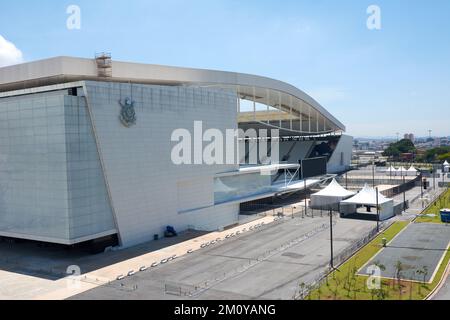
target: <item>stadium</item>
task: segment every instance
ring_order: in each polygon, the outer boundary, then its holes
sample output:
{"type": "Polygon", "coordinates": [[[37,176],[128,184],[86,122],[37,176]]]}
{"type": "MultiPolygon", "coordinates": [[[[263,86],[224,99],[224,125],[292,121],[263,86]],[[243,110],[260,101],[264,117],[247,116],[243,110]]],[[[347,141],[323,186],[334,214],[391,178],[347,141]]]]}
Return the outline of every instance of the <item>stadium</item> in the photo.
{"type": "Polygon", "coordinates": [[[179,231],[190,229],[209,231],[223,229],[238,223],[241,207],[249,203],[301,191],[349,169],[351,159],[352,137],[344,134],[345,126],[312,98],[292,85],[265,77],[229,72],[112,61],[110,54],[100,54],[94,59],[59,57],[0,68],[0,236],[66,245],[113,239],[122,247],[128,247],[162,237],[168,225],[179,231]],[[225,133],[228,129],[256,132],[255,136],[240,136],[236,147],[237,161],[211,164],[201,163],[176,165],[171,157],[177,141],[170,138],[180,128],[194,133],[199,121],[203,132],[212,129],[225,133]],[[274,151],[269,146],[266,155],[251,162],[251,154],[268,142],[277,142],[278,159],[270,158],[274,151]],[[267,136],[259,135],[265,130],[271,133],[267,136]]]}

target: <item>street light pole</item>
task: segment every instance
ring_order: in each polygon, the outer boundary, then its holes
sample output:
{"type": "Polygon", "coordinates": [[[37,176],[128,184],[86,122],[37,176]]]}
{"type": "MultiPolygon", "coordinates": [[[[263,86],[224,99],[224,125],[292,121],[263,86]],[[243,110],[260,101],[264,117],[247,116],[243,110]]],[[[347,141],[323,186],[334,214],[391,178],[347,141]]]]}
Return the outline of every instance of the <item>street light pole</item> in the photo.
{"type": "Polygon", "coordinates": [[[390,174],[390,179],[389,177],[390,183],[392,183],[392,169],[393,165],[392,167],[392,162],[390,162],[389,170],[390,174]]]}
{"type": "Polygon", "coordinates": [[[423,177],[421,173],[420,178],[421,192],[421,198],[423,198],[423,177]]]}
{"type": "Polygon", "coordinates": [[[307,215],[307,198],[306,189],[307,185],[306,184],[306,180],[304,176],[303,164],[303,160],[301,160],[301,172],[302,178],[304,181],[304,193],[305,209],[305,215],[307,215]]]}
{"type": "Polygon", "coordinates": [[[421,197],[422,209],[424,205],[423,200],[423,177],[421,172],[420,176],[420,180],[421,192],[421,197]]]}
{"type": "Polygon", "coordinates": [[[373,187],[375,187],[375,162],[373,159],[372,172],[372,179],[373,187]]]}
{"type": "Polygon", "coordinates": [[[330,209],[330,244],[330,250],[331,254],[330,259],[330,263],[331,269],[334,269],[334,260],[333,255],[334,257],[333,248],[333,226],[332,213],[332,209],[330,209]]]}
{"type": "Polygon", "coordinates": [[[406,191],[405,180],[405,176],[403,176],[403,204],[404,212],[406,212],[406,191]]]}
{"type": "Polygon", "coordinates": [[[377,232],[379,232],[379,222],[380,218],[379,205],[378,188],[378,187],[374,190],[376,190],[376,202],[377,218],[377,232]]]}
{"type": "Polygon", "coordinates": [[[432,167],[433,177],[433,189],[435,190],[436,189],[435,178],[435,171],[434,167],[432,167]]]}

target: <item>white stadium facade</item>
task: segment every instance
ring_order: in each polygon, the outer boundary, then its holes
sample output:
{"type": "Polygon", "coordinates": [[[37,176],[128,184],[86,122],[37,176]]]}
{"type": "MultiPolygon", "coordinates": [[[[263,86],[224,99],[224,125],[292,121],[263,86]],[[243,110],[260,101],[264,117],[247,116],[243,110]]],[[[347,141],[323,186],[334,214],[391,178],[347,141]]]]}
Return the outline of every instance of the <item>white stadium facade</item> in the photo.
{"type": "Polygon", "coordinates": [[[320,181],[320,177],[302,174],[303,160],[325,159],[326,171],[320,175],[335,174],[346,170],[350,167],[352,138],[344,134],[345,126],[307,94],[289,84],[264,77],[237,73],[113,61],[107,53],[92,59],[60,57],[0,68],[0,236],[69,245],[104,239],[114,238],[123,248],[162,237],[167,226],[172,226],[178,231],[192,229],[209,231],[221,229],[238,223],[241,204],[299,191],[320,181]],[[245,147],[235,163],[195,164],[176,165],[171,157],[176,141],[172,140],[174,131],[183,128],[195,133],[194,125],[200,122],[204,133],[209,129],[227,130],[278,129],[278,137],[256,138],[257,147],[263,141],[279,141],[279,160],[269,162],[258,157],[257,163],[247,164],[253,140],[240,138],[238,144],[245,147]]]}

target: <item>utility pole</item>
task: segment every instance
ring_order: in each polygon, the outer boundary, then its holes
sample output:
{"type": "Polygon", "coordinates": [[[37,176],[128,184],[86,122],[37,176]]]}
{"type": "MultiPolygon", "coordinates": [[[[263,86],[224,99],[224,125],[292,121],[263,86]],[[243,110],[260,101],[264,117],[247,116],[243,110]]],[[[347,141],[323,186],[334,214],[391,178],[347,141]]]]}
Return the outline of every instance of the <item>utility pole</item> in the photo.
{"type": "Polygon", "coordinates": [[[422,208],[423,206],[423,177],[421,172],[420,177],[420,182],[421,190],[421,194],[422,208]]]}
{"type": "Polygon", "coordinates": [[[334,261],[333,254],[334,256],[333,249],[333,223],[332,214],[332,210],[331,208],[329,213],[330,217],[330,250],[331,254],[330,259],[330,263],[331,269],[334,269],[334,261]]]}
{"type": "Polygon", "coordinates": [[[376,190],[376,202],[377,218],[377,232],[379,232],[379,222],[380,218],[379,205],[378,188],[378,187],[374,190],[376,190]]]}
{"type": "Polygon", "coordinates": [[[307,185],[306,184],[306,180],[304,175],[304,171],[303,168],[304,168],[303,164],[303,160],[301,160],[301,170],[302,178],[304,181],[304,192],[305,208],[305,215],[307,215],[307,198],[306,189],[307,185]]]}
{"type": "Polygon", "coordinates": [[[435,190],[436,189],[435,178],[435,169],[433,165],[432,169],[433,175],[433,189],[435,190]]]}
{"type": "Polygon", "coordinates": [[[406,212],[406,191],[405,180],[405,176],[403,176],[403,204],[404,212],[406,212]]]}
{"type": "Polygon", "coordinates": [[[391,170],[393,166],[392,167],[392,162],[389,162],[390,166],[389,165],[390,179],[389,177],[390,183],[392,183],[392,170],[391,170]]]}
{"type": "Polygon", "coordinates": [[[375,186],[375,160],[373,160],[372,165],[372,182],[374,188],[375,186]]]}

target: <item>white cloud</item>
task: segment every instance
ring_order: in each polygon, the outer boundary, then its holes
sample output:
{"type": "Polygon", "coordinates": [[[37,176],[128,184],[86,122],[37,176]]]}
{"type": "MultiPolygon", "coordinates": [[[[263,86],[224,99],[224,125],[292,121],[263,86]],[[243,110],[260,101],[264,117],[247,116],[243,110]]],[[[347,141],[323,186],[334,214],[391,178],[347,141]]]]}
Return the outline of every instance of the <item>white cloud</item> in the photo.
{"type": "Polygon", "coordinates": [[[11,42],[7,40],[2,36],[0,34],[0,67],[2,67],[15,64],[20,63],[23,61],[23,55],[21,51],[11,42]]]}

